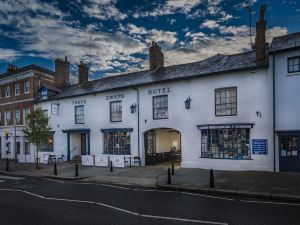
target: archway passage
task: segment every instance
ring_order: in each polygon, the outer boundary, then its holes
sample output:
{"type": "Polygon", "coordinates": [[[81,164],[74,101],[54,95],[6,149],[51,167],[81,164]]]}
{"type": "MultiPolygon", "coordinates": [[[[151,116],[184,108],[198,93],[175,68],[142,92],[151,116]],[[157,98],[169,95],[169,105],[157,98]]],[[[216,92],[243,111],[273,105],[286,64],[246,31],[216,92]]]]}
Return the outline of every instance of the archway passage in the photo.
{"type": "Polygon", "coordinates": [[[159,128],[155,129],[148,130],[144,135],[145,151],[145,165],[150,165],[159,164],[167,162],[181,162],[181,133],[177,130],[170,128],[159,128]]]}

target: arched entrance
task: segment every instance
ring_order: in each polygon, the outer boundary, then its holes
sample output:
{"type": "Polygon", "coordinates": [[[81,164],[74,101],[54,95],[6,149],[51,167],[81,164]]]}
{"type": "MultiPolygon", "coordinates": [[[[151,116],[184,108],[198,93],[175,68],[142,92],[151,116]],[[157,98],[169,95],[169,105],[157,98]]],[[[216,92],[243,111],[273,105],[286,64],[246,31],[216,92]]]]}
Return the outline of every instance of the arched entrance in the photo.
{"type": "Polygon", "coordinates": [[[152,165],[166,162],[170,161],[175,162],[181,162],[181,133],[177,130],[170,128],[155,128],[157,129],[152,129],[145,132],[144,137],[145,160],[145,165],[152,165]]]}

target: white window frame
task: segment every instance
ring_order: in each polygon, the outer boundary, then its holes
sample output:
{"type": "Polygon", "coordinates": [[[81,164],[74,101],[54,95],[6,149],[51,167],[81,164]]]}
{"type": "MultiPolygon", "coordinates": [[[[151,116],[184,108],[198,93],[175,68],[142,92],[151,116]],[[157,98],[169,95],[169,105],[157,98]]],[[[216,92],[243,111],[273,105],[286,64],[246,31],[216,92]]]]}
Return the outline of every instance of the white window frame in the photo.
{"type": "Polygon", "coordinates": [[[5,111],[4,118],[5,116],[5,120],[4,123],[5,121],[5,126],[9,126],[11,121],[11,112],[9,111],[5,111]]]}
{"type": "Polygon", "coordinates": [[[30,84],[29,80],[26,80],[24,83],[24,94],[26,94],[30,93],[30,84]]]}
{"type": "Polygon", "coordinates": [[[5,88],[5,97],[10,97],[11,93],[11,90],[10,85],[7,85],[5,88]]]}
{"type": "Polygon", "coordinates": [[[16,83],[14,84],[14,88],[15,96],[21,95],[20,94],[20,83],[16,83]],[[17,87],[18,85],[18,88],[17,87]],[[17,91],[18,90],[18,93],[17,91]]]}

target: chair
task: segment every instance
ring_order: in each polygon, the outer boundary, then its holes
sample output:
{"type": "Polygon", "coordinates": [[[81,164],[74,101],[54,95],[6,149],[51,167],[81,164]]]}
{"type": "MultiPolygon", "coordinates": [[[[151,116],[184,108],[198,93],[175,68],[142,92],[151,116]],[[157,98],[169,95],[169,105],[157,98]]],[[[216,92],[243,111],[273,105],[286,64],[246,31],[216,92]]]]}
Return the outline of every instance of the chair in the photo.
{"type": "Polygon", "coordinates": [[[141,158],[138,156],[136,156],[132,159],[134,159],[133,164],[139,163],[138,164],[140,167],[141,165],[141,158]]]}
{"type": "Polygon", "coordinates": [[[57,159],[58,164],[61,160],[62,164],[64,161],[63,157],[64,159],[64,157],[63,153],[61,156],[57,158],[57,159]]]}
{"type": "Polygon", "coordinates": [[[125,168],[127,166],[131,167],[132,166],[131,162],[132,164],[132,158],[130,157],[124,157],[124,162],[125,168]]]}
{"type": "Polygon", "coordinates": [[[48,163],[52,163],[50,164],[56,163],[56,159],[55,155],[49,155],[49,158],[48,163]]]}

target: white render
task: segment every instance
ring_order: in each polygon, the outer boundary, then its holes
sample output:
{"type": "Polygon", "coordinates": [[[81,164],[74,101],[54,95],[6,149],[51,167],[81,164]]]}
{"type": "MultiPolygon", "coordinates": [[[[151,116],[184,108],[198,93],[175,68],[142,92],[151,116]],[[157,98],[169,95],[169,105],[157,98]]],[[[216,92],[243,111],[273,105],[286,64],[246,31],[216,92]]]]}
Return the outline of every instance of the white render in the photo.
{"type": "MultiPolygon", "coordinates": [[[[90,129],[90,154],[95,156],[96,164],[100,165],[107,156],[103,154],[103,134],[100,129],[117,128],[132,128],[131,137],[131,156],[141,156],[143,166],[145,162],[144,135],[147,130],[158,128],[171,128],[181,132],[182,158],[181,167],[232,170],[250,170],[273,171],[273,162],[274,154],[273,145],[272,76],[266,68],[253,71],[244,71],[204,77],[181,81],[167,82],[159,84],[137,87],[139,92],[140,130],[138,134],[138,112],[131,114],[130,109],[131,104],[137,104],[137,89],[125,89],[52,101],[38,103],[35,107],[40,107],[44,110],[47,109],[50,117],[50,125],[54,133],[54,152],[41,154],[67,155],[67,134],[61,130],[74,129],[90,129]],[[201,158],[201,132],[196,126],[203,124],[219,124],[222,123],[255,123],[254,127],[250,131],[250,145],[252,139],[268,139],[268,155],[252,155],[250,160],[211,159],[201,158]],[[237,87],[237,116],[215,117],[215,88],[237,87]],[[153,120],[152,101],[153,94],[149,94],[149,90],[159,90],[164,88],[169,89],[168,96],[168,119],[153,120]],[[110,123],[110,117],[109,101],[106,96],[123,94],[122,105],[122,122],[110,123]],[[74,123],[74,106],[73,101],[79,101],[86,100],[85,107],[84,124],[79,125],[74,123]],[[59,104],[58,115],[51,115],[51,104],[59,104]],[[192,98],[191,109],[185,109],[184,102],[188,96],[192,98]],[[262,117],[256,116],[259,111],[262,117]],[[138,151],[138,139],[140,146],[138,151]]],[[[124,156],[112,156],[121,162],[124,156]]],[[[71,144],[76,145],[75,140],[71,140],[71,144]]]]}

